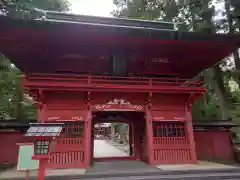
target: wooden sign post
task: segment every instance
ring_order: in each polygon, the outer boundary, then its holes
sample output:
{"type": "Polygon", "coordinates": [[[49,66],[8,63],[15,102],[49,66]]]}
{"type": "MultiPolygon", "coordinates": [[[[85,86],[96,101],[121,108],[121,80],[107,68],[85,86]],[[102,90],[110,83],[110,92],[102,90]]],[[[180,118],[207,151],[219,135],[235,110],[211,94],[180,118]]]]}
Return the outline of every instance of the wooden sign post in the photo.
{"type": "Polygon", "coordinates": [[[26,173],[26,180],[29,180],[30,171],[34,170],[38,170],[39,165],[39,161],[37,160],[32,160],[32,156],[34,155],[34,144],[32,143],[21,143],[16,145],[19,145],[18,161],[17,168],[18,171],[25,171],[26,173]]]}

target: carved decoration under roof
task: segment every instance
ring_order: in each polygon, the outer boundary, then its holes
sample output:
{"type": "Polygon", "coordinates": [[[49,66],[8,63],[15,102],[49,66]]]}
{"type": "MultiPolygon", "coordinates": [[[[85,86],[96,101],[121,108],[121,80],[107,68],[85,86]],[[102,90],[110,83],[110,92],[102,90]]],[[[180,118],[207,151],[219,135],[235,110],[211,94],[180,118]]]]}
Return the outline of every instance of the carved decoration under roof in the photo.
{"type": "Polygon", "coordinates": [[[123,99],[113,99],[113,100],[108,102],[107,104],[116,104],[114,105],[118,104],[121,105],[128,104],[132,104],[130,102],[123,99]]]}
{"type": "Polygon", "coordinates": [[[94,105],[94,109],[98,111],[143,111],[144,109],[145,108],[141,105],[136,105],[132,104],[128,101],[124,99],[120,99],[114,98],[114,99],[110,101],[105,104],[98,104],[94,105]]]}

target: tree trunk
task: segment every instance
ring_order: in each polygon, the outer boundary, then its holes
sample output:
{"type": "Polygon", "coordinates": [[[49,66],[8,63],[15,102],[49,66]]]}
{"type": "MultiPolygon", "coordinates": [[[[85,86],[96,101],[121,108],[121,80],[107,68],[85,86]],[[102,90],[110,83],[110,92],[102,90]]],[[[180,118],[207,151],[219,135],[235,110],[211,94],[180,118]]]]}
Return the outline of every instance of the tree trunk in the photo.
{"type": "Polygon", "coordinates": [[[229,112],[227,100],[227,96],[224,84],[223,75],[221,70],[219,66],[215,65],[217,66],[213,67],[214,79],[213,78],[215,85],[215,89],[219,96],[219,100],[221,120],[225,120],[229,118],[229,112]]]}
{"type": "MultiPolygon", "coordinates": [[[[225,7],[227,19],[228,26],[229,28],[229,34],[233,34],[234,32],[233,21],[230,8],[231,8],[230,1],[231,0],[224,0],[225,7]]],[[[234,52],[233,55],[236,69],[239,70],[240,70],[240,60],[238,50],[234,52]]],[[[238,84],[240,84],[240,80],[238,80],[238,84]]]]}
{"type": "Polygon", "coordinates": [[[16,108],[16,118],[18,119],[22,119],[26,116],[25,115],[23,104],[23,101],[24,95],[21,89],[20,88],[18,92],[16,92],[16,105],[17,103],[16,108]]]}

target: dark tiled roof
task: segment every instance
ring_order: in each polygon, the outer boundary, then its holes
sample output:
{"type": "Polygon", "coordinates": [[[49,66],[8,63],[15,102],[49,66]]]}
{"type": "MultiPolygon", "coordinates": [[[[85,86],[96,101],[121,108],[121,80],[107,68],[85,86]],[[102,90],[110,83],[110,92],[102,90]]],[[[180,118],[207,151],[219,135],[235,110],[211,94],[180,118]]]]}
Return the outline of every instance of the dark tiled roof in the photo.
{"type": "MultiPolygon", "coordinates": [[[[12,19],[8,17],[0,16],[0,27],[1,31],[0,42],[0,49],[20,70],[30,72],[44,72],[51,73],[56,69],[46,67],[45,63],[34,63],[37,61],[41,62],[44,59],[55,68],[56,64],[59,65],[59,61],[51,56],[56,57],[61,51],[61,57],[71,54],[79,54],[86,53],[88,57],[93,51],[80,52],[79,46],[85,47],[89,49],[87,45],[100,48],[101,53],[104,51],[108,52],[108,49],[114,47],[121,47],[128,50],[137,49],[133,51],[141,57],[143,57],[142,49],[146,52],[145,56],[149,56],[149,51],[154,51],[157,57],[170,59],[172,63],[166,67],[170,69],[175,69],[174,72],[165,72],[165,68],[157,71],[167,74],[179,74],[178,76],[185,79],[191,78],[204,69],[212,66],[238,48],[240,44],[240,38],[239,34],[230,35],[228,34],[220,34],[189,32],[170,30],[172,28],[164,28],[165,25],[171,25],[171,23],[147,22],[143,21],[120,19],[111,19],[83,16],[79,16],[80,20],[76,22],[71,21],[41,20],[26,20],[12,19]],[[51,49],[51,53],[45,53],[47,49],[51,49]],[[34,48],[38,51],[32,54],[34,48]],[[21,59],[30,59],[26,62],[21,59]]],[[[68,69],[74,69],[75,65],[70,63],[68,69]]],[[[85,72],[87,70],[79,68],[77,72],[85,72]]]]}

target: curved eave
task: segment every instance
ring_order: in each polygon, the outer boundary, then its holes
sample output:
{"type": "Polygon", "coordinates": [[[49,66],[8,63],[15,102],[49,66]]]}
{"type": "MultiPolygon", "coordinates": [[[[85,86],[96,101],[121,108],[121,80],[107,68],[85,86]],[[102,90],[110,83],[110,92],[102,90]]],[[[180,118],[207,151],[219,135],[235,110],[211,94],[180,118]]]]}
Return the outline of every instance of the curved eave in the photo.
{"type": "Polygon", "coordinates": [[[46,11],[46,18],[47,20],[60,21],[68,21],[74,23],[80,23],[87,22],[92,24],[111,25],[117,26],[136,27],[144,28],[161,29],[169,29],[174,30],[175,26],[175,23],[162,21],[152,21],[142,20],[121,18],[107,17],[88,16],[86,15],[79,15],[67,13],[57,12],[52,12],[48,11],[47,13],[46,11]]]}
{"type": "Polygon", "coordinates": [[[21,20],[11,19],[7,17],[0,16],[0,27],[1,31],[0,44],[0,51],[7,55],[16,66],[23,71],[35,72],[37,68],[40,72],[45,70],[47,67],[32,62],[43,60],[48,63],[57,64],[57,60],[53,58],[62,53],[61,55],[75,54],[81,50],[87,52],[84,50],[91,48],[95,50],[87,54],[102,52],[104,48],[107,52],[109,49],[120,48],[134,49],[139,53],[149,52],[147,54],[154,54],[161,56],[166,56],[173,60],[174,69],[181,78],[190,78],[194,76],[204,69],[212,66],[216,63],[221,60],[239,47],[240,43],[240,39],[239,35],[229,35],[202,33],[184,32],[152,28],[132,27],[120,25],[112,25],[84,22],[57,21],[47,20],[21,20]]]}
{"type": "MultiPolygon", "coordinates": [[[[216,44],[217,42],[230,44],[233,45],[240,45],[240,38],[238,34],[231,35],[225,34],[216,34],[196,32],[186,32],[178,31],[167,29],[162,29],[141,27],[131,26],[133,27],[121,25],[105,24],[98,23],[80,22],[76,22],[60,20],[28,20],[14,19],[4,16],[0,16],[0,24],[1,30],[13,30],[12,28],[22,29],[27,28],[31,28],[36,31],[41,30],[48,30],[52,31],[56,30],[59,32],[64,31],[66,36],[66,30],[70,30],[69,32],[79,31],[79,34],[82,30],[86,33],[102,33],[107,35],[111,35],[118,36],[127,35],[133,37],[143,38],[148,38],[152,43],[157,40],[168,40],[166,41],[173,40],[173,41],[180,40],[174,43],[183,43],[182,41],[189,43],[193,42],[197,43],[201,42],[210,43],[216,44]],[[91,32],[87,31],[89,26],[97,27],[91,32]]],[[[141,40],[147,40],[143,39],[141,40]]]]}

